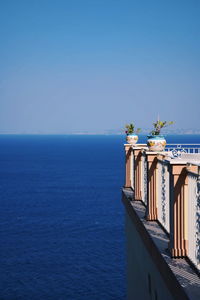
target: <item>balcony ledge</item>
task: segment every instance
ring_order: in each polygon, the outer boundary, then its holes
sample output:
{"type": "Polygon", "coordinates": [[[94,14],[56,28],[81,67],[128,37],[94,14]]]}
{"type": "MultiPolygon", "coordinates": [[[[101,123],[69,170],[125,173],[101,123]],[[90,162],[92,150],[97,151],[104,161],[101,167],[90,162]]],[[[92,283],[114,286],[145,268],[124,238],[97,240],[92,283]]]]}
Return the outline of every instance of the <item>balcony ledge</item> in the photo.
{"type": "Polygon", "coordinates": [[[171,258],[170,254],[168,250],[169,238],[158,222],[154,221],[147,221],[145,218],[145,212],[146,208],[141,201],[133,201],[133,191],[127,188],[123,188],[122,193],[122,201],[131,219],[140,235],[154,263],[158,269],[160,273],[168,288],[172,295],[176,295],[176,299],[179,300],[189,299],[194,300],[200,299],[200,280],[199,275],[197,270],[195,271],[186,259],[182,258],[174,259],[176,258],[171,258]]]}

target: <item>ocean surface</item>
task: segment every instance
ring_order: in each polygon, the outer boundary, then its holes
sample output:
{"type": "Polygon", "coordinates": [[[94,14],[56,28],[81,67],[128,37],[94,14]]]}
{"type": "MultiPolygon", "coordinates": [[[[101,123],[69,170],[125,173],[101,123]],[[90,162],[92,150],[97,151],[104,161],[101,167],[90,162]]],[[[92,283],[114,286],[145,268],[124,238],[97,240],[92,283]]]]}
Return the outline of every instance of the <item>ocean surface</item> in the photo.
{"type": "MultiPolygon", "coordinates": [[[[124,222],[124,210],[121,201],[121,188],[124,183],[124,155],[123,144],[125,140],[124,136],[27,136],[1,135],[0,140],[0,269],[0,300],[43,300],[47,299],[94,300],[126,299],[126,268],[124,222]]],[[[200,143],[200,135],[187,135],[183,136],[167,136],[167,142],[172,143],[200,143]]],[[[139,142],[145,142],[146,137],[141,136],[139,142]]]]}

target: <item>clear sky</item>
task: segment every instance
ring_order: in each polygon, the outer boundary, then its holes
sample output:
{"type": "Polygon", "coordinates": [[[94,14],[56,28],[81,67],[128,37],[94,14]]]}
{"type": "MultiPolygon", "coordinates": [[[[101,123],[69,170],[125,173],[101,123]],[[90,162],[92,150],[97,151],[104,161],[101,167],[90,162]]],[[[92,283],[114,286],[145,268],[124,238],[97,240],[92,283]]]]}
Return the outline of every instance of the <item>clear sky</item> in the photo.
{"type": "Polygon", "coordinates": [[[0,0],[0,132],[9,133],[59,133],[81,131],[99,132],[103,130],[123,128],[125,123],[132,121],[139,127],[151,127],[159,112],[161,120],[175,120],[174,128],[200,128],[200,0],[129,0],[23,0],[0,0]]]}

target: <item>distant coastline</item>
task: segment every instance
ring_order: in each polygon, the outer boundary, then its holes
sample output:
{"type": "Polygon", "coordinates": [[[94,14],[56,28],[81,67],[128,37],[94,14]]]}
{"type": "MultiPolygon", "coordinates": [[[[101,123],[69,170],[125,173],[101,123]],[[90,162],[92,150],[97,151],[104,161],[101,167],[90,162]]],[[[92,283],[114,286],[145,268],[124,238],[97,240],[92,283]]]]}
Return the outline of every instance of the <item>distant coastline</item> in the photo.
{"type": "MultiPolygon", "coordinates": [[[[104,130],[106,131],[101,131],[93,132],[87,131],[61,132],[0,132],[0,135],[124,135],[124,134],[123,130],[104,130]]],[[[174,130],[164,130],[166,131],[162,133],[164,134],[169,135],[200,135],[200,129],[178,129],[174,130]]],[[[143,129],[141,134],[139,135],[146,135],[150,133],[151,129],[143,129]]]]}

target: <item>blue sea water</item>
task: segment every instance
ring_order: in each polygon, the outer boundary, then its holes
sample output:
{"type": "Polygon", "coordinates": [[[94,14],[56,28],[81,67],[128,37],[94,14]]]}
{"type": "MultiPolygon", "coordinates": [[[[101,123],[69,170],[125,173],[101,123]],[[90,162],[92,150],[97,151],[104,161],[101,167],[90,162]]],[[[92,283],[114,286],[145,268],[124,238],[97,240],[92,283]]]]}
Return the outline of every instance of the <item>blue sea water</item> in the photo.
{"type": "MultiPolygon", "coordinates": [[[[126,276],[124,222],[124,211],[121,202],[121,188],[124,182],[124,136],[16,136],[0,136],[0,261],[0,300],[58,299],[81,300],[103,300],[118,299],[122,300],[126,298],[126,276]]],[[[200,143],[200,136],[191,136],[168,136],[168,142],[200,143]]],[[[145,142],[145,137],[141,137],[140,142],[145,142]]]]}

